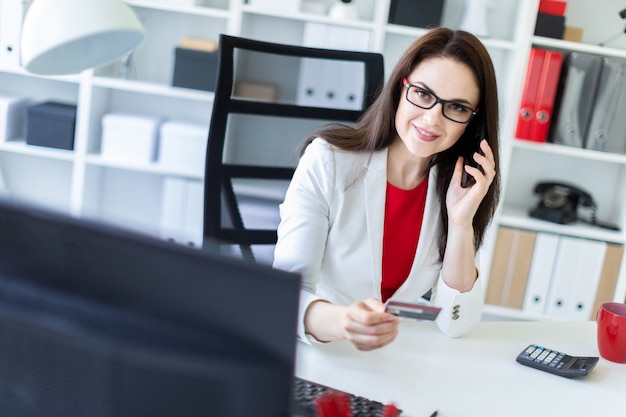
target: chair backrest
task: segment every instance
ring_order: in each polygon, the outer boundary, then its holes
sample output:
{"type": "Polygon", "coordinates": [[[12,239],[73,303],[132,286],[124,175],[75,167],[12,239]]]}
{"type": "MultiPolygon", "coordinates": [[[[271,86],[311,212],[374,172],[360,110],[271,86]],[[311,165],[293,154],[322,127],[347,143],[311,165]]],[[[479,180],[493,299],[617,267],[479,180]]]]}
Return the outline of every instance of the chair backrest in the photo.
{"type": "Polygon", "coordinates": [[[220,35],[218,73],[206,157],[204,200],[204,239],[229,242],[240,247],[244,257],[254,259],[253,245],[275,245],[278,220],[278,208],[298,160],[297,147],[314,131],[331,122],[354,124],[376,97],[384,81],[383,56],[377,53],[334,50],[272,43],[224,35],[220,35]]]}

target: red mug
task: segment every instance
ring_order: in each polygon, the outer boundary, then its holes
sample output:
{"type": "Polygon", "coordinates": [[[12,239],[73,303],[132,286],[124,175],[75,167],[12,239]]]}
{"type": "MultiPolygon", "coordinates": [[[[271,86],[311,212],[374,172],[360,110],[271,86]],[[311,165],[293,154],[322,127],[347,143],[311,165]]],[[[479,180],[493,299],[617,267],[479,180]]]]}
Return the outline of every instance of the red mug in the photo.
{"type": "Polygon", "coordinates": [[[599,352],[604,359],[619,363],[626,363],[626,304],[617,302],[608,302],[602,304],[597,313],[596,321],[597,325],[597,337],[599,352]]]}

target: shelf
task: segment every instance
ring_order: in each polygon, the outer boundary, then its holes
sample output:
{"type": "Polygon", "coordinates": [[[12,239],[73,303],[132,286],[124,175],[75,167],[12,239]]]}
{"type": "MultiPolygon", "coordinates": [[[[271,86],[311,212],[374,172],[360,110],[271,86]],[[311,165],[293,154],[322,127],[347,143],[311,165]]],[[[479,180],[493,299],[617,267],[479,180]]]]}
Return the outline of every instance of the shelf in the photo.
{"type": "Polygon", "coordinates": [[[233,182],[233,188],[236,194],[248,197],[280,203],[283,201],[289,184],[287,183],[279,183],[279,181],[273,181],[269,180],[263,181],[257,180],[235,179],[233,182]]]}
{"type": "Polygon", "coordinates": [[[178,99],[193,100],[208,102],[212,102],[214,98],[214,92],[182,88],[159,84],[139,81],[129,80],[101,76],[99,77],[94,77],[93,85],[97,87],[101,87],[137,93],[150,94],[178,99]]]}
{"type": "MultiPolygon", "coordinates": [[[[387,33],[402,36],[407,36],[417,38],[426,33],[429,29],[393,24],[388,24],[384,27],[387,33]]],[[[490,38],[480,38],[481,42],[488,48],[514,51],[519,45],[512,41],[490,38]]]]}
{"type": "Polygon", "coordinates": [[[227,19],[229,16],[229,10],[199,6],[180,6],[172,3],[143,0],[123,0],[130,6],[176,13],[181,13],[194,15],[227,19]]]}
{"type": "Polygon", "coordinates": [[[503,40],[490,38],[484,38],[480,40],[487,48],[500,49],[504,50],[513,51],[520,46],[516,42],[512,41],[503,40]]]}
{"type": "Polygon", "coordinates": [[[262,16],[275,17],[283,19],[305,22],[312,22],[347,27],[365,29],[371,30],[374,29],[374,23],[370,21],[360,20],[340,20],[332,18],[326,15],[299,12],[297,13],[287,12],[279,10],[273,10],[257,7],[245,5],[243,8],[243,12],[249,14],[253,14],[262,16]]]}
{"type": "Polygon", "coordinates": [[[75,154],[72,150],[59,149],[47,147],[31,145],[26,144],[24,140],[13,140],[0,143],[0,151],[32,156],[63,161],[73,161],[75,154]]]}
{"type": "Polygon", "coordinates": [[[548,48],[561,49],[567,50],[573,52],[587,53],[611,57],[626,58],[626,50],[587,44],[543,37],[534,36],[533,41],[534,45],[548,48]]]}
{"type": "Polygon", "coordinates": [[[503,319],[519,320],[526,321],[560,321],[556,319],[543,316],[530,315],[518,309],[507,307],[486,304],[484,308],[484,313],[488,318],[489,321],[494,319],[490,317],[495,317],[503,319]]]}
{"type": "Polygon", "coordinates": [[[583,159],[600,161],[626,165],[626,155],[598,151],[544,142],[538,142],[516,139],[513,142],[513,149],[522,149],[545,153],[578,158],[583,159]]]}
{"type": "Polygon", "coordinates": [[[45,80],[49,80],[62,82],[72,84],[76,84],[78,85],[81,81],[81,75],[79,74],[66,75],[50,76],[46,76],[30,73],[22,68],[8,67],[4,67],[0,62],[0,72],[8,74],[40,79],[45,80]]]}
{"type": "Polygon", "coordinates": [[[114,161],[103,158],[99,155],[89,155],[86,160],[87,164],[93,166],[131,171],[139,173],[144,173],[154,175],[160,175],[166,177],[176,177],[193,180],[203,180],[204,176],[204,172],[187,172],[179,170],[174,170],[160,166],[159,164],[155,162],[147,164],[143,164],[119,161],[114,161]]]}
{"type": "Polygon", "coordinates": [[[564,225],[538,219],[532,218],[528,216],[528,207],[512,206],[508,206],[503,208],[499,218],[499,225],[509,227],[522,229],[533,230],[540,232],[551,233],[602,241],[619,244],[626,243],[622,232],[605,229],[581,222],[576,222],[564,225]]]}
{"type": "MultiPolygon", "coordinates": [[[[514,308],[489,304],[485,304],[483,311],[483,321],[511,320],[528,321],[553,321],[557,322],[562,321],[570,321],[565,318],[559,318],[543,315],[534,315],[526,313],[524,311],[514,308]]],[[[624,302],[620,300],[614,300],[617,302],[624,302]]]]}
{"type": "Polygon", "coordinates": [[[402,25],[391,24],[387,24],[385,27],[386,33],[404,36],[411,36],[417,38],[423,35],[427,32],[427,29],[421,28],[402,25]]]}

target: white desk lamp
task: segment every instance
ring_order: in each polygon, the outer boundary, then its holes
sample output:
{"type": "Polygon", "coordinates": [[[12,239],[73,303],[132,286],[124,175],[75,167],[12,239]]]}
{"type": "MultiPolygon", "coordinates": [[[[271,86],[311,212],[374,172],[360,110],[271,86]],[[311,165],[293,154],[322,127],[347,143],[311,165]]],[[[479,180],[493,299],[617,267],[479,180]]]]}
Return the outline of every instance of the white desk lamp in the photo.
{"type": "Polygon", "coordinates": [[[114,61],[137,47],[143,39],[144,28],[130,7],[120,0],[34,0],[27,11],[22,28],[21,51],[21,61],[24,68],[30,72],[43,75],[57,75],[78,73],[86,69],[103,65],[114,61]]]}

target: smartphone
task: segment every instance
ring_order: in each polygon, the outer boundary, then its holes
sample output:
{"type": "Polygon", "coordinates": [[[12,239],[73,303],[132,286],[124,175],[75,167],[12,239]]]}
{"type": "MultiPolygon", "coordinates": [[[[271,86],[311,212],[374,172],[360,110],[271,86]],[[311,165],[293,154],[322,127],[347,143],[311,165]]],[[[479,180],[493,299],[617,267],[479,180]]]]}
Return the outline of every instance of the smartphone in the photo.
{"type": "MultiPolygon", "coordinates": [[[[469,155],[464,156],[464,163],[473,167],[478,168],[482,170],[481,166],[473,159],[473,153],[476,152],[480,153],[481,155],[485,155],[484,154],[479,145],[482,139],[486,137],[486,129],[485,122],[483,121],[479,130],[479,134],[475,136],[475,144],[470,151],[469,155]]],[[[471,186],[475,183],[475,178],[463,169],[461,182],[461,186],[464,188],[471,186]]]]}

